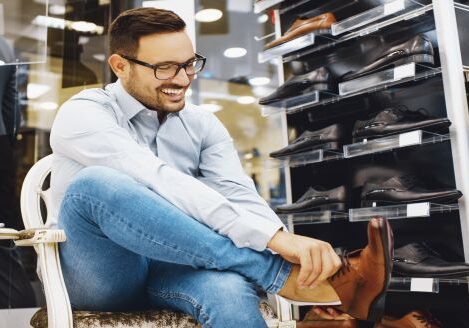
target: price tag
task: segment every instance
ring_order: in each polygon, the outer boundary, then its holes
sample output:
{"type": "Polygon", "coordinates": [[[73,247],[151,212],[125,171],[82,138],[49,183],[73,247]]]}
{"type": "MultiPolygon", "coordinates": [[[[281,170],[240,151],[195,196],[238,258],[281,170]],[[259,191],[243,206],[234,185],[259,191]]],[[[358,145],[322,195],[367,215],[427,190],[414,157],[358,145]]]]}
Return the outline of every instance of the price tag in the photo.
{"type": "Polygon", "coordinates": [[[421,142],[421,134],[420,130],[416,130],[418,131],[413,131],[405,133],[400,134],[399,137],[399,147],[404,147],[412,145],[420,144],[421,142]]]}
{"type": "Polygon", "coordinates": [[[408,64],[407,64],[400,66],[394,68],[394,81],[396,81],[400,80],[404,78],[411,77],[415,76],[415,63],[410,63],[408,64]]]}
{"type": "Polygon", "coordinates": [[[407,204],[407,217],[428,217],[430,214],[430,204],[427,202],[423,203],[407,204]]]}
{"type": "Polygon", "coordinates": [[[427,292],[432,293],[433,291],[433,278],[411,278],[411,285],[410,290],[413,292],[427,292]]]}
{"type": "Polygon", "coordinates": [[[384,14],[385,16],[390,15],[405,9],[405,4],[404,0],[396,0],[385,4],[384,7],[384,14]]]}

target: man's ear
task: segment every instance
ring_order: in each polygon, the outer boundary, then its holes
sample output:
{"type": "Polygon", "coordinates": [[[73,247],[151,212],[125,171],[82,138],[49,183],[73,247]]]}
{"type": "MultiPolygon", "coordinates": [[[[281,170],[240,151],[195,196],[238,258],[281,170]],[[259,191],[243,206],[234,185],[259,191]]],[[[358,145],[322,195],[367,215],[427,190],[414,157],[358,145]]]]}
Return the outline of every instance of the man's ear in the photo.
{"type": "Polygon", "coordinates": [[[116,76],[119,78],[125,77],[128,74],[130,65],[128,61],[119,55],[117,54],[112,54],[108,59],[108,63],[111,68],[116,76]]]}

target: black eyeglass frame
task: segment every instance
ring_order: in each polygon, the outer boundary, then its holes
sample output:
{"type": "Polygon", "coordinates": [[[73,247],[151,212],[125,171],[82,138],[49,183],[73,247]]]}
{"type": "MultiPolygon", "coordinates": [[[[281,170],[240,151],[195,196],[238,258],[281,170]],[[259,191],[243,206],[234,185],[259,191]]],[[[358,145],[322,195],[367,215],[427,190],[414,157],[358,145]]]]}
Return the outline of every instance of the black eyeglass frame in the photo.
{"type": "Polygon", "coordinates": [[[156,79],[161,80],[168,80],[174,78],[180,71],[183,67],[188,76],[192,76],[203,70],[204,67],[206,62],[206,57],[203,56],[196,53],[195,54],[195,58],[185,63],[179,64],[172,63],[170,64],[152,64],[145,62],[139,60],[135,58],[120,54],[118,55],[130,61],[139,65],[147,67],[153,69],[154,75],[156,79]],[[156,74],[158,68],[162,66],[166,66],[167,65],[174,65],[178,66],[174,75],[171,77],[164,79],[158,78],[156,74]],[[193,74],[188,74],[186,68],[187,67],[192,64],[196,60],[202,60],[202,65],[199,71],[198,71],[193,74]]]}

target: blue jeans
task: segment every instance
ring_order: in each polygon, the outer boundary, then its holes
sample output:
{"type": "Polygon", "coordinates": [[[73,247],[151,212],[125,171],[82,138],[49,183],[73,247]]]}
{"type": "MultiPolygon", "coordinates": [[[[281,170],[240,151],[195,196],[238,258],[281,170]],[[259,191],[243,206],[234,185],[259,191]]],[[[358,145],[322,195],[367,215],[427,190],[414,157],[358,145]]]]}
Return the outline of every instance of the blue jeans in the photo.
{"type": "Polygon", "coordinates": [[[67,241],[60,246],[61,264],[72,305],[77,309],[104,311],[127,311],[143,309],[169,309],[190,314],[205,327],[267,327],[259,311],[259,298],[256,292],[256,285],[267,292],[275,294],[282,288],[291,270],[291,264],[267,251],[259,252],[246,248],[237,248],[230,239],[215,232],[205,225],[190,217],[151,190],[127,176],[115,170],[102,167],[89,167],[82,170],[70,185],[61,203],[59,226],[66,231],[67,241]]]}

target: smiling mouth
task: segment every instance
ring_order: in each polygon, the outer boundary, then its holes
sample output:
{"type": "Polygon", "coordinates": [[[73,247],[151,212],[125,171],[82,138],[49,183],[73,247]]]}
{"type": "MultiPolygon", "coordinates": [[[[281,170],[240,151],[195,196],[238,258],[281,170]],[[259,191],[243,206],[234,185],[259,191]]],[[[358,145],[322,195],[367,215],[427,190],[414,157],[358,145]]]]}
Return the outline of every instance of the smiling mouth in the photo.
{"type": "Polygon", "coordinates": [[[161,89],[161,92],[165,94],[165,95],[174,96],[179,96],[183,94],[184,90],[185,89],[164,88],[166,89],[161,89]]]}

